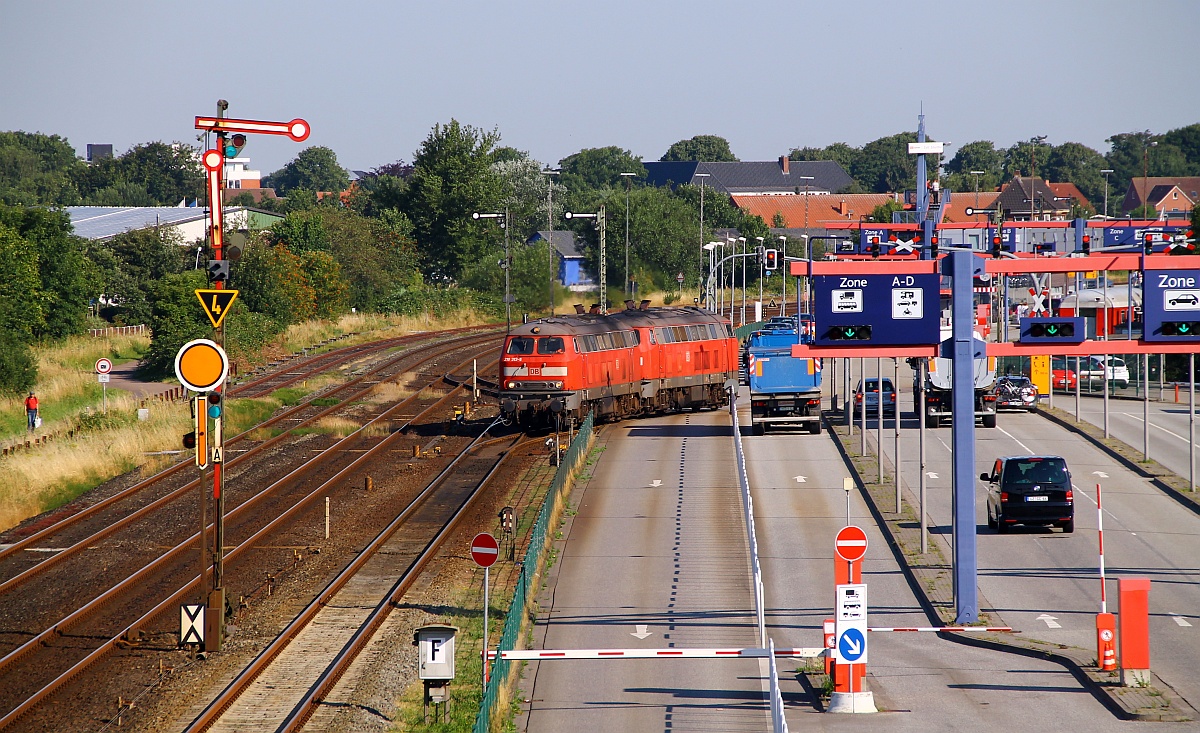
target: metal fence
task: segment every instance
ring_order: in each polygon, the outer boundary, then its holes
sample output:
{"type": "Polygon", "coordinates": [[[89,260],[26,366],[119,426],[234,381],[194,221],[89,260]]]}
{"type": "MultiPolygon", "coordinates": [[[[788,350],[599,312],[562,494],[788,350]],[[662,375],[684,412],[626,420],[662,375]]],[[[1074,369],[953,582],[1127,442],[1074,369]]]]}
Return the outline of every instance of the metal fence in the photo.
{"type": "MultiPolygon", "coordinates": [[[[593,416],[589,413],[575,438],[563,456],[533,528],[498,644],[498,649],[516,649],[523,625],[532,606],[537,586],[534,582],[544,568],[551,537],[550,527],[574,473],[586,456],[593,439],[593,416]]],[[[511,661],[497,658],[492,667],[473,729],[475,733],[486,733],[490,728],[492,714],[497,708],[501,694],[511,682],[510,676],[515,671],[511,661]]]]}

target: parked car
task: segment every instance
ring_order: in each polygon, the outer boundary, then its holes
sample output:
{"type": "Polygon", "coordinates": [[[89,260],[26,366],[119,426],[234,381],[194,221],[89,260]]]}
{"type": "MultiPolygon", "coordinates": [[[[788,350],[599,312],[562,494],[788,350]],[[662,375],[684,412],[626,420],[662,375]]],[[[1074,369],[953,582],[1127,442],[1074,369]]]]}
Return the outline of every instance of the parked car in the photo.
{"type": "MultiPolygon", "coordinates": [[[[1075,389],[1078,379],[1075,371],[1068,367],[1067,360],[1063,358],[1052,359],[1051,370],[1052,388],[1066,390],[1070,391],[1075,389]]],[[[1084,362],[1081,359],[1081,367],[1084,362]]]]}
{"type": "MultiPolygon", "coordinates": [[[[867,416],[878,415],[878,403],[880,390],[878,378],[869,378],[865,380],[866,386],[866,391],[865,395],[867,416]]],[[[892,416],[896,415],[897,393],[891,379],[885,378],[882,380],[883,394],[883,415],[892,416]]],[[[864,398],[863,382],[861,380],[855,389],[855,415],[861,411],[864,398]]]]}
{"type": "Polygon", "coordinates": [[[1122,358],[1106,355],[1091,356],[1081,360],[1078,379],[1088,382],[1101,382],[1107,379],[1110,384],[1122,389],[1128,387],[1130,377],[1128,368],[1122,358]]]}
{"type": "Polygon", "coordinates": [[[1058,526],[1066,533],[1074,532],[1074,506],[1070,472],[1063,457],[1046,455],[1042,456],[1013,456],[997,458],[991,472],[981,474],[980,479],[988,484],[987,511],[988,526],[1004,534],[1015,525],[1058,526]]]}
{"type": "Polygon", "coordinates": [[[1005,376],[998,379],[994,389],[996,397],[996,405],[997,409],[1003,408],[1027,410],[1032,412],[1037,410],[1039,397],[1037,388],[1027,376],[1005,376]]]}

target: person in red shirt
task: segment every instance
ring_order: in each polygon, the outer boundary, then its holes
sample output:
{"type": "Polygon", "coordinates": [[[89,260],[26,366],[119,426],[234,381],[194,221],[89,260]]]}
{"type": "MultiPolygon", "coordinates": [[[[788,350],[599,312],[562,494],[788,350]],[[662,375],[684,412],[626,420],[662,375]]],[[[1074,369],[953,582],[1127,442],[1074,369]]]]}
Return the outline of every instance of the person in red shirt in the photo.
{"type": "Polygon", "coordinates": [[[38,400],[33,391],[31,391],[25,402],[27,412],[28,426],[28,430],[31,431],[35,429],[38,415],[39,405],[38,400]]]}

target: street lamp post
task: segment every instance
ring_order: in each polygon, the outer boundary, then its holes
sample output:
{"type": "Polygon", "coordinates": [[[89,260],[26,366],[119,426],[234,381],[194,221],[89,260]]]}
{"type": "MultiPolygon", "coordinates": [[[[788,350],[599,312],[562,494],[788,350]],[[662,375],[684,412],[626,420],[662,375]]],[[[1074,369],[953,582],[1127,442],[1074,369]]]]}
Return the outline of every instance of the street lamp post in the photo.
{"type": "Polygon", "coordinates": [[[607,314],[606,267],[606,211],[605,206],[602,202],[597,213],[585,213],[565,212],[564,217],[568,219],[595,219],[599,230],[600,252],[599,272],[600,282],[600,294],[601,312],[607,314]]]}
{"type": "MultiPolygon", "coordinates": [[[[747,280],[746,263],[747,258],[742,257],[742,299],[740,313],[741,325],[746,325],[747,280]]],[[[737,239],[741,243],[743,255],[748,253],[748,246],[746,237],[738,237],[737,239]]]]}
{"type": "Polygon", "coordinates": [[[700,235],[699,239],[702,248],[705,240],[704,229],[704,206],[705,184],[704,179],[712,175],[708,173],[695,173],[693,178],[700,178],[700,221],[699,225],[700,235]]]}
{"type": "Polygon", "coordinates": [[[505,286],[504,298],[506,314],[506,335],[511,331],[511,307],[512,297],[510,293],[510,273],[512,261],[510,256],[509,243],[510,217],[508,206],[503,213],[486,213],[474,212],[471,217],[476,220],[483,219],[502,219],[501,226],[504,230],[504,259],[499,263],[504,272],[505,286]]]}
{"type": "Polygon", "coordinates": [[[787,243],[788,237],[781,235],[777,237],[781,241],[782,259],[783,266],[782,269],[782,291],[780,316],[786,316],[787,295],[786,292],[788,279],[790,275],[788,271],[787,260],[787,243]]]}
{"type": "Polygon", "coordinates": [[[630,227],[630,194],[633,177],[637,174],[629,172],[619,174],[626,179],[627,189],[625,212],[625,253],[624,280],[623,291],[627,297],[633,297],[630,290],[629,269],[630,227]]]}
{"type": "Polygon", "coordinates": [[[763,291],[765,248],[765,238],[762,236],[756,236],[755,238],[758,242],[758,257],[760,266],[759,281],[759,304],[758,309],[762,311],[763,291]]]}
{"type": "Polygon", "coordinates": [[[1105,179],[1104,210],[1103,212],[1105,223],[1108,219],[1108,199],[1109,179],[1109,175],[1113,173],[1114,169],[1102,169],[1100,172],[1104,175],[1105,179]]]}
{"type": "Polygon", "coordinates": [[[1142,202],[1142,212],[1145,219],[1147,213],[1146,208],[1148,201],[1148,155],[1149,149],[1158,145],[1157,141],[1152,141],[1145,145],[1143,151],[1144,155],[1143,184],[1141,196],[1142,202]]]}
{"type": "Polygon", "coordinates": [[[702,248],[702,251],[707,251],[709,256],[708,267],[708,277],[706,281],[704,295],[706,308],[711,311],[718,310],[716,303],[716,288],[714,274],[717,262],[715,252],[717,247],[723,247],[725,243],[716,241],[706,243],[702,248]]]}
{"type": "Polygon", "coordinates": [[[554,316],[554,302],[553,285],[555,277],[555,263],[553,239],[553,205],[552,198],[553,180],[552,176],[558,175],[560,171],[547,168],[540,172],[547,176],[548,186],[547,212],[548,220],[548,230],[547,235],[549,263],[548,291],[549,299],[550,315],[554,316]]]}
{"type": "Polygon", "coordinates": [[[972,170],[968,172],[975,177],[975,209],[978,210],[979,206],[979,176],[985,173],[984,171],[972,170]]]}

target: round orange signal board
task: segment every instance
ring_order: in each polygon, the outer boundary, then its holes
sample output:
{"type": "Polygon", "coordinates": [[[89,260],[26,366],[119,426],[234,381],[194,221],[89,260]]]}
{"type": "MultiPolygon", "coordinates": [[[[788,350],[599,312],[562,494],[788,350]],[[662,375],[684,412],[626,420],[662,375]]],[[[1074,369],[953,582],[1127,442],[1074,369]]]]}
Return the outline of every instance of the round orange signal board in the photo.
{"type": "Polygon", "coordinates": [[[228,375],[229,365],[228,357],[221,347],[209,339],[197,339],[187,343],[178,352],[175,361],[175,373],[181,384],[188,389],[195,392],[207,392],[215,389],[223,383],[228,375]]]}

